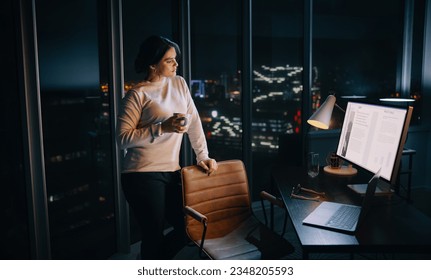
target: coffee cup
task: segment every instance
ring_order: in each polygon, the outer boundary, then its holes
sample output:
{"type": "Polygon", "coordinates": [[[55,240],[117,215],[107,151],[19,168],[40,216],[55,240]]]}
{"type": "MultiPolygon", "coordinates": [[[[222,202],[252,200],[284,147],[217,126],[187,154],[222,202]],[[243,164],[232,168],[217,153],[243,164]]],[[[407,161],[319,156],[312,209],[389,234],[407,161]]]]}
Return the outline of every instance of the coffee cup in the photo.
{"type": "Polygon", "coordinates": [[[337,169],[341,168],[342,163],[342,159],[335,153],[337,152],[330,152],[327,158],[327,164],[332,168],[337,169]]]}
{"type": "Polygon", "coordinates": [[[180,125],[183,126],[187,126],[189,122],[189,120],[191,116],[191,114],[183,113],[174,113],[174,116],[176,116],[178,121],[180,121],[180,125]]]}

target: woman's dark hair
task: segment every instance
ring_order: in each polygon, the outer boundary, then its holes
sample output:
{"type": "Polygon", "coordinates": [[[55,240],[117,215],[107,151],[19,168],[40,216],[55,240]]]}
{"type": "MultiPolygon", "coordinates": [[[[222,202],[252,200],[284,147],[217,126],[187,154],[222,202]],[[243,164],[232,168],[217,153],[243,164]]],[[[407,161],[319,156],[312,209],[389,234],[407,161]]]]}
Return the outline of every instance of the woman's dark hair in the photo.
{"type": "Polygon", "coordinates": [[[160,62],[160,61],[168,50],[172,47],[176,50],[177,58],[181,55],[179,47],[176,43],[164,37],[160,36],[150,36],[142,42],[140,47],[139,52],[135,60],[135,71],[138,73],[144,73],[144,75],[147,79],[149,72],[149,67],[160,62]]]}

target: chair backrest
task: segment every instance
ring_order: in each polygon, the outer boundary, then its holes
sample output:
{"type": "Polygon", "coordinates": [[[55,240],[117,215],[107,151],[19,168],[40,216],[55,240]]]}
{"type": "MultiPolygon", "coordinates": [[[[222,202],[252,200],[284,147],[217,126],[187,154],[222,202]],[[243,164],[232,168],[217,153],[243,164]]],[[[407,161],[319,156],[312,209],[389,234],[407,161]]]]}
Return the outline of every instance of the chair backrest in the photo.
{"type": "MultiPolygon", "coordinates": [[[[252,215],[248,182],[244,165],[242,161],[237,160],[218,161],[218,170],[209,176],[198,166],[190,166],[182,168],[183,201],[185,205],[193,208],[208,218],[208,226],[206,234],[206,239],[216,238],[224,236],[233,230],[241,223],[252,215]]],[[[186,229],[187,233],[192,240],[200,240],[202,236],[202,225],[187,215],[186,222],[186,229]]]]}

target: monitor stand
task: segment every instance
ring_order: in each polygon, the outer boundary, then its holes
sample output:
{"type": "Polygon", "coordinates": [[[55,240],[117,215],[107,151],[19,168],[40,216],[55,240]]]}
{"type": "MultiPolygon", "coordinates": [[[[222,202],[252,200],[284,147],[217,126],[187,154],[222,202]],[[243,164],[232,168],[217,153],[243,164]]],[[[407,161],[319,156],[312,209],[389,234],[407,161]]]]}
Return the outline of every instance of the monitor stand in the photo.
{"type": "MultiPolygon", "coordinates": [[[[388,196],[393,195],[394,191],[389,183],[385,182],[386,181],[379,180],[375,191],[375,195],[378,196],[388,196]]],[[[364,196],[366,192],[368,184],[348,184],[347,187],[354,191],[362,196],[364,196]]]]}

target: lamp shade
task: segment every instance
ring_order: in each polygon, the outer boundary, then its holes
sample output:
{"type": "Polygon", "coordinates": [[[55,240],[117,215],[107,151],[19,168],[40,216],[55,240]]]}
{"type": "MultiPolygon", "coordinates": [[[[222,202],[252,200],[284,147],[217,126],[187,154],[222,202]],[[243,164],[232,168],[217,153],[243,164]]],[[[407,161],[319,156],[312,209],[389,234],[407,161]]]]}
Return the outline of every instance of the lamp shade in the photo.
{"type": "Polygon", "coordinates": [[[334,106],[335,106],[336,98],[334,95],[329,95],[325,101],[313,114],[307,121],[310,125],[314,126],[321,129],[328,129],[329,127],[330,122],[334,106]]]}

